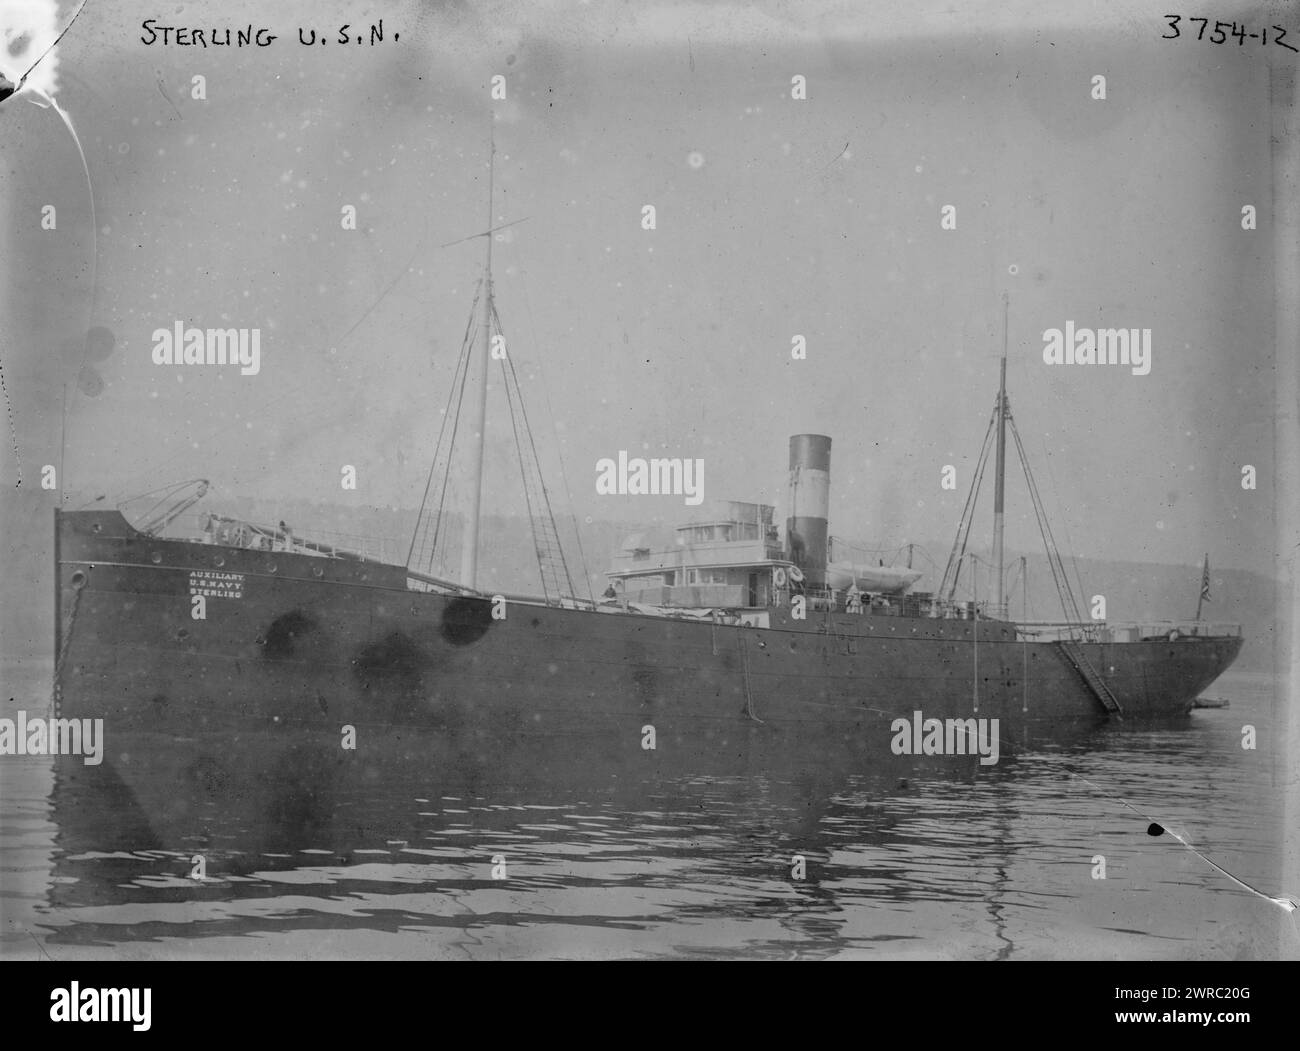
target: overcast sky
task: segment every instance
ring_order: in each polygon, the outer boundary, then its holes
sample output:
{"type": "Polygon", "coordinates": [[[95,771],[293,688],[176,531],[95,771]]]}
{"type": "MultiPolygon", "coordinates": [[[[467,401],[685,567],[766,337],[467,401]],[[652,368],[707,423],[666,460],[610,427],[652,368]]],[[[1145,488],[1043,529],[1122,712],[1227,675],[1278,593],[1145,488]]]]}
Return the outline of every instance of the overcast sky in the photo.
{"type": "MultiPolygon", "coordinates": [[[[137,4],[89,4],[58,50],[56,96],[81,132],[96,214],[73,140],[54,112],[13,98],[0,107],[6,287],[2,357],[28,507],[54,505],[36,486],[41,463],[58,462],[61,387],[75,379],[86,329],[102,325],[114,335],[113,353],[93,364],[104,388],[70,396],[64,480],[71,507],[103,492],[114,501],[170,482],[203,475],[233,496],[319,500],[365,506],[418,504],[483,256],[483,239],[438,247],[485,229],[489,128],[497,146],[495,222],[522,220],[494,244],[497,303],[549,467],[562,455],[577,515],[651,522],[689,514],[681,498],[596,496],[596,460],[619,452],[704,458],[706,497],[783,501],[788,436],[805,430],[832,435],[832,532],[890,543],[952,535],[995,394],[1004,291],[1011,294],[1008,379],[1012,408],[1058,531],[1078,556],[1233,566],[1273,574],[1273,246],[1268,63],[1296,60],[1271,44],[1164,39],[1159,15],[1077,4],[656,4],[220,4],[137,4]],[[151,332],[180,320],[196,326],[261,329],[261,372],[154,365],[151,332]],[[1066,325],[1151,329],[1152,370],[1044,365],[1042,332],[1066,325]],[[176,26],[267,26],[280,37],[268,47],[206,49],[141,43],[143,19],[176,26]],[[383,43],[339,45],[340,25],[363,31],[383,17],[383,43]],[[328,45],[301,46],[297,26],[329,32],[328,45]],[[341,464],[359,468],[357,493],[339,489],[341,464]],[[944,464],[958,467],[958,491],[939,488],[944,464]],[[1258,468],[1258,490],[1241,490],[1241,465],[1258,468]],[[1259,230],[1240,229],[1244,204],[1257,206],[1259,230]],[[57,206],[57,231],[40,229],[45,203],[57,206]],[[489,98],[492,75],[506,76],[506,101],[489,98]],[[358,230],[341,229],[342,206],[357,207],[358,230]],[[806,336],[808,360],[791,360],[793,335],[806,336]],[[942,206],[956,206],[956,230],[940,230],[942,206]],[[792,76],[807,78],[807,100],[791,99],[792,76]],[[193,76],[206,77],[206,102],[190,97],[193,76]],[[657,229],[640,228],[645,204],[656,206],[657,229]],[[1106,76],[1106,100],[1090,97],[1095,74],[1106,76]]],[[[490,394],[486,511],[524,512],[503,398],[490,394]]],[[[1037,536],[1018,477],[1008,484],[1008,546],[1032,550],[1037,536]]],[[[12,492],[19,465],[8,448],[0,471],[12,492]]]]}

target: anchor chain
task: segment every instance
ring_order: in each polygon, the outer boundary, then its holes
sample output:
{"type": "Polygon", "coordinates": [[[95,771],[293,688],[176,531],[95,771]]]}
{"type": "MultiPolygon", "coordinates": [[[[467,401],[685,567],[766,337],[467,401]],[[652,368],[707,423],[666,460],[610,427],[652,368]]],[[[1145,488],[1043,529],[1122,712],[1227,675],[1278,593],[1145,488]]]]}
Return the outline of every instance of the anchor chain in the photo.
{"type": "Polygon", "coordinates": [[[753,707],[748,657],[748,650],[746,642],[745,628],[741,628],[737,633],[738,642],[741,656],[742,675],[745,697],[745,715],[754,722],[765,725],[764,721],[755,714],[753,707]]]}
{"type": "Polygon", "coordinates": [[[85,585],[84,578],[80,585],[74,584],[73,596],[66,631],[63,636],[60,651],[56,656],[51,702],[54,718],[61,718],[62,688],[62,672],[70,646],[75,625],[80,601],[85,585]]]}

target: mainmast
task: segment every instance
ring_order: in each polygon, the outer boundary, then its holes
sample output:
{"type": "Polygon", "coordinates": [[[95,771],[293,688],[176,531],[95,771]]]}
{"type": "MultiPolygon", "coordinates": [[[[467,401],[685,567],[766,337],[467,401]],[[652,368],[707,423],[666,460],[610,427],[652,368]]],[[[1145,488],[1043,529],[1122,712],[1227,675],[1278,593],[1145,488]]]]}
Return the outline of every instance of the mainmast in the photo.
{"type": "Polygon", "coordinates": [[[1005,292],[1003,298],[1004,309],[1003,344],[1000,368],[1000,383],[997,406],[995,411],[997,423],[996,465],[994,503],[994,527],[993,536],[995,583],[995,600],[992,613],[995,617],[1005,617],[1004,594],[1004,508],[1006,419],[1007,413],[1006,380],[1009,297],[1005,292]]]}
{"type": "Polygon", "coordinates": [[[472,441],[471,475],[472,479],[470,515],[466,527],[462,551],[461,583],[471,589],[477,588],[478,555],[481,521],[481,508],[486,422],[486,408],[493,308],[492,260],[494,169],[495,145],[493,132],[489,160],[488,222],[486,229],[486,249],[482,329],[483,337],[478,373],[479,395],[471,421],[476,439],[472,441]]]}

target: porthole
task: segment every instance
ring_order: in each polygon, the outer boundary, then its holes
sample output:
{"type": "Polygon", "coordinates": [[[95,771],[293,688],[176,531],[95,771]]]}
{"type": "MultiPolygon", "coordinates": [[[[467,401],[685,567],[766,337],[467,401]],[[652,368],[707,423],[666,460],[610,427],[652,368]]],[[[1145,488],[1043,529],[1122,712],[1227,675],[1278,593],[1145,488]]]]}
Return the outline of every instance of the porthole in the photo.
{"type": "Polygon", "coordinates": [[[150,558],[152,563],[156,565],[161,563],[162,557],[160,553],[155,551],[151,554],[150,558]]]}

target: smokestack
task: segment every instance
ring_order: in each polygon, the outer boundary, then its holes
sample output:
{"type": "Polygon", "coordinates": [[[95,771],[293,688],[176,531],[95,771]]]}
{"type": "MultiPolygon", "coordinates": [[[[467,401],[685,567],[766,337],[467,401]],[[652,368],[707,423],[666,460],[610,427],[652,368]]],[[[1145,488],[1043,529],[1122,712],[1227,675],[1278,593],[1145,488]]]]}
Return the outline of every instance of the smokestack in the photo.
{"type": "Polygon", "coordinates": [[[831,439],[823,435],[803,434],[790,437],[790,496],[789,515],[786,521],[787,538],[791,559],[803,572],[807,583],[814,586],[824,585],[827,559],[830,461],[831,439]]]}

